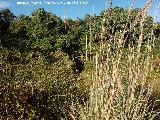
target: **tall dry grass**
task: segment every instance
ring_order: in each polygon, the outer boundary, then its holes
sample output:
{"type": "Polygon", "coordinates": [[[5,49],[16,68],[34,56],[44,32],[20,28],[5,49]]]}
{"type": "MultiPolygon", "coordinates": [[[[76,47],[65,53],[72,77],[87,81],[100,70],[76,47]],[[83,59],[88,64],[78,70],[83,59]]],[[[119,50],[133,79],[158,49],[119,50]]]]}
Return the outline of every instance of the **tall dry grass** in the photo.
{"type": "MultiPolygon", "coordinates": [[[[142,48],[143,36],[144,28],[143,28],[146,17],[150,7],[152,3],[152,0],[148,0],[144,6],[140,11],[136,17],[134,22],[130,23],[130,29],[134,29],[136,24],[140,24],[140,36],[136,41],[136,45],[129,44],[128,50],[124,47],[125,41],[124,34],[127,30],[127,26],[121,34],[117,34],[109,39],[105,42],[102,40],[100,46],[100,50],[96,54],[94,59],[96,65],[94,70],[92,70],[91,79],[90,96],[89,100],[84,107],[80,107],[79,113],[81,120],[143,120],[145,119],[150,120],[155,119],[159,112],[153,109],[157,101],[151,98],[153,89],[151,84],[146,81],[150,78],[153,67],[151,63],[153,57],[151,53],[154,43],[154,39],[153,32],[149,34],[152,36],[147,42],[145,52],[147,53],[146,57],[142,58],[142,48]],[[112,47],[115,46],[114,52],[112,47]]],[[[128,20],[131,13],[131,10],[136,0],[133,0],[131,6],[128,11],[128,20]]],[[[108,1],[110,8],[113,1],[108,1]]],[[[108,21],[107,20],[107,16],[104,16],[104,22],[108,21]]],[[[102,38],[103,40],[103,32],[102,30],[102,38]]],[[[104,28],[104,26],[101,27],[104,28]]]]}

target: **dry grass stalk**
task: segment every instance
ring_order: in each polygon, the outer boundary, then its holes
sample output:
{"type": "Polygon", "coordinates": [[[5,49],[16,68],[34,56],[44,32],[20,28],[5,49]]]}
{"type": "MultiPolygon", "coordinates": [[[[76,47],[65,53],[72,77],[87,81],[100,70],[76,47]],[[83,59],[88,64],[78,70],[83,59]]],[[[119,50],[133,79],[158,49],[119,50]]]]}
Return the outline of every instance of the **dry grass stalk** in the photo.
{"type": "MultiPolygon", "coordinates": [[[[93,83],[90,89],[90,100],[80,113],[80,118],[83,120],[104,120],[102,119],[109,120],[137,120],[152,119],[154,112],[152,110],[149,112],[150,109],[149,100],[152,90],[149,85],[147,87],[146,82],[147,78],[152,67],[150,62],[152,58],[150,54],[152,47],[152,43],[153,37],[147,44],[147,48],[146,50],[148,53],[143,63],[141,60],[141,51],[143,38],[143,34],[144,30],[143,25],[150,6],[152,1],[148,0],[145,6],[139,13],[135,20],[134,24],[131,24],[131,29],[134,29],[135,24],[140,23],[140,27],[141,31],[139,38],[136,42],[137,42],[138,46],[129,47],[127,55],[124,59],[122,59],[123,55],[124,47],[124,38],[122,37],[125,30],[122,32],[121,36],[113,36],[115,41],[116,49],[114,54],[111,50],[112,45],[109,43],[100,43],[102,52],[96,53],[95,59],[96,65],[95,72],[92,79],[93,83]],[[105,57],[106,55],[106,60],[102,62],[100,59],[104,59],[101,54],[104,50],[102,49],[104,46],[107,51],[105,57]],[[118,39],[118,45],[116,42],[118,39]],[[141,19],[139,19],[140,17],[141,15],[141,19]]],[[[132,6],[130,8],[128,12],[128,20],[131,13],[130,12],[135,0],[133,0],[132,6]]],[[[103,21],[107,21],[105,17],[103,21]]]]}

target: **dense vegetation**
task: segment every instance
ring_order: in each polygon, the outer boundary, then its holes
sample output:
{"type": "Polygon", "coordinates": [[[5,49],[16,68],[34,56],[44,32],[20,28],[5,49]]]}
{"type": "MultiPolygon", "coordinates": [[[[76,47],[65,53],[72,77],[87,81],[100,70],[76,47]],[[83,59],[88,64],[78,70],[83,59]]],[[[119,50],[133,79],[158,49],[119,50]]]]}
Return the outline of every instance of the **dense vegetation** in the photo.
{"type": "MultiPolygon", "coordinates": [[[[0,72],[0,118],[3,119],[44,119],[48,120],[63,119],[83,119],[82,114],[89,114],[79,112],[79,106],[84,107],[90,99],[91,94],[90,89],[95,76],[97,80],[97,65],[105,61],[109,60],[114,63],[111,58],[117,58],[120,52],[123,51],[121,62],[126,63],[126,67],[128,67],[125,57],[131,49],[139,45],[138,39],[143,36],[141,43],[141,47],[140,51],[141,55],[140,60],[146,60],[148,54],[152,56],[151,61],[158,59],[160,51],[160,22],[154,22],[152,17],[143,15],[142,9],[132,9],[129,14],[127,10],[119,7],[115,7],[102,12],[99,16],[86,15],[83,19],[72,20],[68,19],[63,20],[54,14],[48,12],[41,8],[33,12],[31,16],[22,15],[16,16],[8,9],[0,11],[0,49],[1,53],[0,72]],[[146,52],[147,45],[154,42],[155,44],[152,51],[146,52]],[[123,39],[120,47],[118,39],[123,39]],[[106,53],[109,49],[110,54],[106,53]],[[98,54],[102,57],[97,58],[98,54]],[[106,46],[101,45],[103,42],[106,46]],[[96,70],[96,74],[92,72],[96,70]]],[[[154,79],[159,80],[158,76],[160,76],[159,63],[151,62],[154,67],[150,73],[152,75],[147,76],[149,83],[154,79]]],[[[158,84],[153,88],[155,88],[149,97],[151,100],[159,98],[158,84]]],[[[115,68],[110,64],[108,64],[110,70],[115,68]]],[[[160,105],[156,105],[153,109],[156,110],[160,105]]],[[[128,83],[123,81],[125,86],[128,83]]],[[[102,69],[102,74],[106,69],[102,69]]],[[[101,116],[97,117],[102,120],[101,116]]],[[[124,76],[123,80],[127,80],[124,76]]]]}

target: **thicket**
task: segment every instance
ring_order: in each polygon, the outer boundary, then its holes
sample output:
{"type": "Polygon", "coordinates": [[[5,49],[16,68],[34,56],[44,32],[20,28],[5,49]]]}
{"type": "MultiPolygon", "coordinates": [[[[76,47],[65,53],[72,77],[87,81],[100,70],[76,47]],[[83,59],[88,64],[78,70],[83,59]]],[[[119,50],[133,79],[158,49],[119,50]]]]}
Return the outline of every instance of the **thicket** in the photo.
{"type": "Polygon", "coordinates": [[[87,15],[82,19],[73,20],[69,19],[62,20],[54,14],[48,12],[41,8],[35,11],[29,16],[24,15],[16,16],[8,9],[0,11],[0,49],[1,53],[0,72],[0,118],[3,119],[44,119],[48,120],[61,119],[92,119],[94,120],[111,119],[115,120],[120,119],[124,120],[137,119],[150,119],[154,117],[158,118],[160,103],[156,101],[159,99],[159,78],[160,74],[159,70],[160,64],[156,62],[159,57],[160,49],[160,23],[154,21],[152,17],[147,15],[149,4],[146,4],[144,8],[140,9],[125,9],[118,7],[110,8],[101,12],[100,16],[92,15],[87,15]]]}

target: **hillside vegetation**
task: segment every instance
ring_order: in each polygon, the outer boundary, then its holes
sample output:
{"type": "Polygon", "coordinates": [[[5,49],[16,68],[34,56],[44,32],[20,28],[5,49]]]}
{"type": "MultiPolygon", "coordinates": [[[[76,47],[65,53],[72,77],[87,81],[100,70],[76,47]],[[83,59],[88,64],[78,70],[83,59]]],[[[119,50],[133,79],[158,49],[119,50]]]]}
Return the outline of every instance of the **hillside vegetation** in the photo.
{"type": "Polygon", "coordinates": [[[29,16],[24,15],[16,16],[8,9],[0,10],[0,98],[0,119],[5,120],[60,120],[62,119],[69,120],[145,120],[160,119],[159,113],[160,103],[160,92],[159,88],[160,84],[160,22],[155,22],[152,17],[147,14],[151,3],[149,1],[144,8],[138,9],[126,9],[119,7],[109,8],[101,12],[100,16],[92,15],[87,15],[82,19],[77,18],[76,20],[68,19],[63,20],[59,17],[40,8],[35,11],[29,16]]]}

